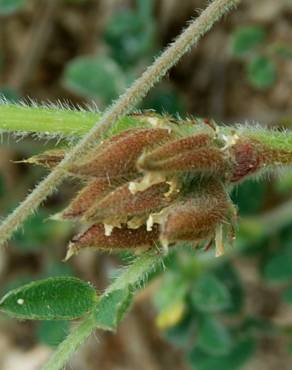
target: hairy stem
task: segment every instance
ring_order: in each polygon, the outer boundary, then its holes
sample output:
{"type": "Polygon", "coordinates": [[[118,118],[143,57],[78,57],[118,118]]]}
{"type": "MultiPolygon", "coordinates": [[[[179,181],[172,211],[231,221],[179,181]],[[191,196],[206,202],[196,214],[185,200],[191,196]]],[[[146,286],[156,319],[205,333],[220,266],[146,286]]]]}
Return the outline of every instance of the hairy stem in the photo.
{"type": "Polygon", "coordinates": [[[126,114],[133,109],[138,102],[146,95],[153,85],[159,81],[167,72],[211,27],[217,21],[233,7],[238,4],[241,0],[214,0],[208,7],[197,19],[193,20],[177,39],[155,61],[133,84],[104,114],[100,121],[89,132],[65,157],[62,161],[35,189],[14,211],[0,226],[0,245],[9,239],[15,229],[20,226],[23,222],[41,203],[63,180],[66,176],[64,169],[74,162],[80,155],[91,146],[98,137],[115,123],[118,119],[126,114]]]}
{"type": "MultiPolygon", "coordinates": [[[[59,346],[46,365],[41,370],[58,370],[63,368],[67,362],[77,349],[77,348],[83,344],[86,339],[90,336],[95,329],[98,329],[98,323],[96,322],[95,315],[96,310],[89,316],[76,328],[70,334],[59,346]]],[[[136,286],[140,284],[147,275],[147,274],[151,272],[161,263],[161,259],[156,254],[146,254],[136,259],[128,268],[123,270],[110,286],[106,290],[103,295],[104,296],[116,290],[123,289],[130,286],[136,286]]],[[[99,308],[98,303],[95,309],[99,308]]]]}
{"type": "Polygon", "coordinates": [[[91,334],[96,328],[96,324],[94,314],[92,314],[85,319],[84,319],[78,327],[73,330],[71,334],[61,343],[56,351],[52,356],[47,363],[41,370],[58,370],[63,368],[69,359],[74,353],[84,342],[91,334]]]}
{"type": "Polygon", "coordinates": [[[0,100],[0,132],[15,133],[21,133],[25,134],[36,133],[40,135],[62,136],[81,136],[89,132],[96,122],[100,120],[102,114],[94,112],[71,110],[69,108],[48,106],[30,106],[23,104],[11,104],[0,100]]]}

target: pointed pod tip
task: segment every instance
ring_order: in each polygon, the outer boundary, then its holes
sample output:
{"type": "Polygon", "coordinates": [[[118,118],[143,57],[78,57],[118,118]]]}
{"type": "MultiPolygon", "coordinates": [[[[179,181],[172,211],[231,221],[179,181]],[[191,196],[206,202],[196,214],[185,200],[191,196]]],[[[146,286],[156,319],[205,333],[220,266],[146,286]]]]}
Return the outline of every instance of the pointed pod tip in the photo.
{"type": "Polygon", "coordinates": [[[33,159],[33,157],[29,158],[20,160],[12,160],[11,162],[15,164],[31,164],[35,163],[33,159]]]}
{"type": "Polygon", "coordinates": [[[48,219],[52,221],[63,221],[67,218],[65,217],[63,217],[63,212],[58,212],[60,213],[57,213],[53,215],[51,215],[48,219]]]}
{"type": "Polygon", "coordinates": [[[71,242],[68,247],[68,248],[65,258],[64,257],[63,262],[67,262],[72,257],[77,254],[77,250],[75,244],[71,242]]]}

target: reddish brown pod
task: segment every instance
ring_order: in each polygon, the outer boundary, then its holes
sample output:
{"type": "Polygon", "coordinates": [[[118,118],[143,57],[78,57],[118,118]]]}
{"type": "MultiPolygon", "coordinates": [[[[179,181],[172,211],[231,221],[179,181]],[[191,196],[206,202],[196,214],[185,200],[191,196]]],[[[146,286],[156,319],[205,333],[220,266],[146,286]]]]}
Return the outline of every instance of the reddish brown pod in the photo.
{"type": "Polygon", "coordinates": [[[71,202],[67,208],[59,215],[56,215],[61,219],[73,219],[82,217],[84,213],[90,209],[94,203],[103,198],[108,193],[113,190],[113,185],[105,178],[98,178],[90,181],[77,195],[71,202]]]}
{"type": "Polygon", "coordinates": [[[138,216],[144,216],[145,220],[146,220],[148,213],[156,211],[170,204],[174,197],[166,196],[170,186],[166,183],[155,184],[144,191],[132,194],[129,189],[129,183],[126,183],[111,192],[101,199],[96,201],[88,210],[83,217],[88,221],[95,222],[109,222],[110,219],[116,220],[127,221],[129,217],[138,216]]]}
{"type": "Polygon", "coordinates": [[[66,258],[67,259],[73,255],[78,254],[82,249],[89,248],[96,250],[105,250],[109,251],[120,250],[146,250],[150,248],[155,248],[159,238],[159,229],[157,226],[153,227],[152,231],[147,231],[145,226],[142,226],[135,230],[129,229],[125,226],[118,228],[113,228],[110,235],[105,235],[105,228],[103,224],[94,224],[85,231],[74,238],[70,244],[66,258]]]}
{"type": "Polygon", "coordinates": [[[100,146],[90,153],[87,160],[70,168],[70,172],[79,175],[97,177],[115,178],[123,176],[132,176],[138,174],[136,165],[137,159],[145,148],[154,146],[171,139],[173,136],[169,129],[163,128],[139,128],[141,129],[136,129],[124,131],[119,137],[115,137],[106,141],[100,146]]]}
{"type": "Polygon", "coordinates": [[[198,149],[190,150],[181,153],[180,151],[174,153],[169,158],[161,159],[158,157],[154,159],[142,158],[138,163],[139,168],[147,172],[155,172],[168,173],[185,172],[200,173],[203,175],[223,175],[229,170],[229,164],[226,160],[225,153],[218,148],[209,146],[198,149]]]}
{"type": "Polygon", "coordinates": [[[147,152],[140,157],[138,161],[138,166],[145,169],[153,163],[165,160],[167,160],[175,155],[184,153],[194,149],[204,147],[211,144],[214,138],[210,133],[201,132],[197,134],[181,138],[165,144],[147,153],[147,152]]]}
{"type": "Polygon", "coordinates": [[[196,190],[193,195],[184,200],[177,203],[165,210],[161,218],[161,233],[160,238],[163,244],[167,244],[176,243],[180,241],[191,241],[195,243],[215,237],[216,228],[228,220],[231,204],[228,194],[226,192],[222,183],[213,179],[200,182],[196,190]]]}

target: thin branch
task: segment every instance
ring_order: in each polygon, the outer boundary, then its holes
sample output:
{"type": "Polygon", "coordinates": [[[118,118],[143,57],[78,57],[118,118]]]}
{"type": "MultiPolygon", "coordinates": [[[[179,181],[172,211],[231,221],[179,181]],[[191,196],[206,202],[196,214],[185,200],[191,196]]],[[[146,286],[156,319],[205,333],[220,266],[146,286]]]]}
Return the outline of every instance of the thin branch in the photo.
{"type": "Polygon", "coordinates": [[[14,211],[0,226],[0,246],[9,239],[16,228],[20,226],[29,215],[38,208],[41,203],[63,180],[66,176],[66,168],[77,160],[83,152],[89,148],[94,143],[98,137],[113,125],[122,116],[132,110],[135,106],[149,91],[186,52],[211,28],[213,24],[217,21],[233,7],[238,4],[241,0],[214,0],[208,7],[197,19],[193,20],[177,39],[155,61],[133,84],[104,114],[100,122],[93,127],[90,131],[66,156],[62,161],[35,189],[14,211]]]}

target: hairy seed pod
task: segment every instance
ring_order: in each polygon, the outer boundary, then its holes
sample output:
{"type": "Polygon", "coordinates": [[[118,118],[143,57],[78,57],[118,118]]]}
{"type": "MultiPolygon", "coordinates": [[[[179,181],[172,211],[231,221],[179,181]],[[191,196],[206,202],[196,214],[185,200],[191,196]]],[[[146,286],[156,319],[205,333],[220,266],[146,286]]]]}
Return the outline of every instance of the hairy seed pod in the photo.
{"type": "Polygon", "coordinates": [[[90,158],[85,161],[70,168],[70,172],[75,174],[96,177],[116,178],[120,176],[131,176],[137,173],[136,163],[137,159],[145,148],[155,144],[159,144],[167,140],[171,139],[172,135],[168,129],[160,128],[151,129],[150,127],[146,129],[137,129],[124,132],[122,137],[110,142],[105,142],[102,147],[98,147],[95,151],[90,153],[90,158]]]}
{"type": "Polygon", "coordinates": [[[217,226],[221,224],[227,218],[230,208],[230,200],[223,186],[219,181],[211,180],[206,180],[199,184],[193,197],[190,197],[183,201],[177,203],[165,210],[161,220],[161,240],[165,243],[172,243],[180,241],[188,241],[199,242],[214,236],[217,226]]]}
{"type": "Polygon", "coordinates": [[[129,183],[126,183],[111,192],[104,197],[93,204],[84,215],[85,220],[93,222],[103,222],[111,218],[119,218],[124,219],[128,217],[140,215],[146,215],[150,212],[156,211],[170,204],[173,197],[167,197],[166,195],[169,189],[169,185],[165,183],[156,184],[150,187],[145,191],[132,194],[129,189],[129,183]]]}
{"type": "Polygon", "coordinates": [[[90,209],[94,203],[101,199],[108,193],[113,189],[113,185],[105,178],[97,178],[99,179],[94,179],[87,184],[77,195],[71,202],[67,208],[63,211],[59,217],[61,219],[73,219],[81,217],[84,213],[90,209]]]}
{"type": "Polygon", "coordinates": [[[194,172],[204,174],[219,175],[223,176],[228,169],[229,165],[225,158],[225,154],[221,151],[215,147],[207,147],[199,149],[187,151],[182,153],[179,152],[171,157],[167,159],[163,160],[159,160],[159,157],[155,160],[144,162],[146,161],[139,162],[138,166],[144,171],[155,172],[157,171],[166,173],[185,172],[194,172]]]}
{"type": "Polygon", "coordinates": [[[198,133],[198,134],[182,138],[163,145],[147,153],[147,152],[140,157],[138,161],[138,167],[141,167],[143,169],[147,168],[147,163],[151,167],[151,163],[169,159],[171,157],[175,156],[175,155],[184,153],[189,151],[198,148],[204,147],[211,144],[213,140],[213,136],[208,133],[198,133]]]}
{"type": "Polygon", "coordinates": [[[105,229],[103,224],[94,224],[83,233],[76,236],[70,244],[66,258],[67,259],[78,253],[85,248],[91,248],[97,250],[125,250],[129,249],[138,250],[146,250],[153,247],[158,243],[159,235],[159,229],[157,225],[150,231],[147,231],[145,226],[142,226],[135,230],[126,228],[125,226],[121,228],[114,228],[109,236],[105,236],[105,229]]]}

